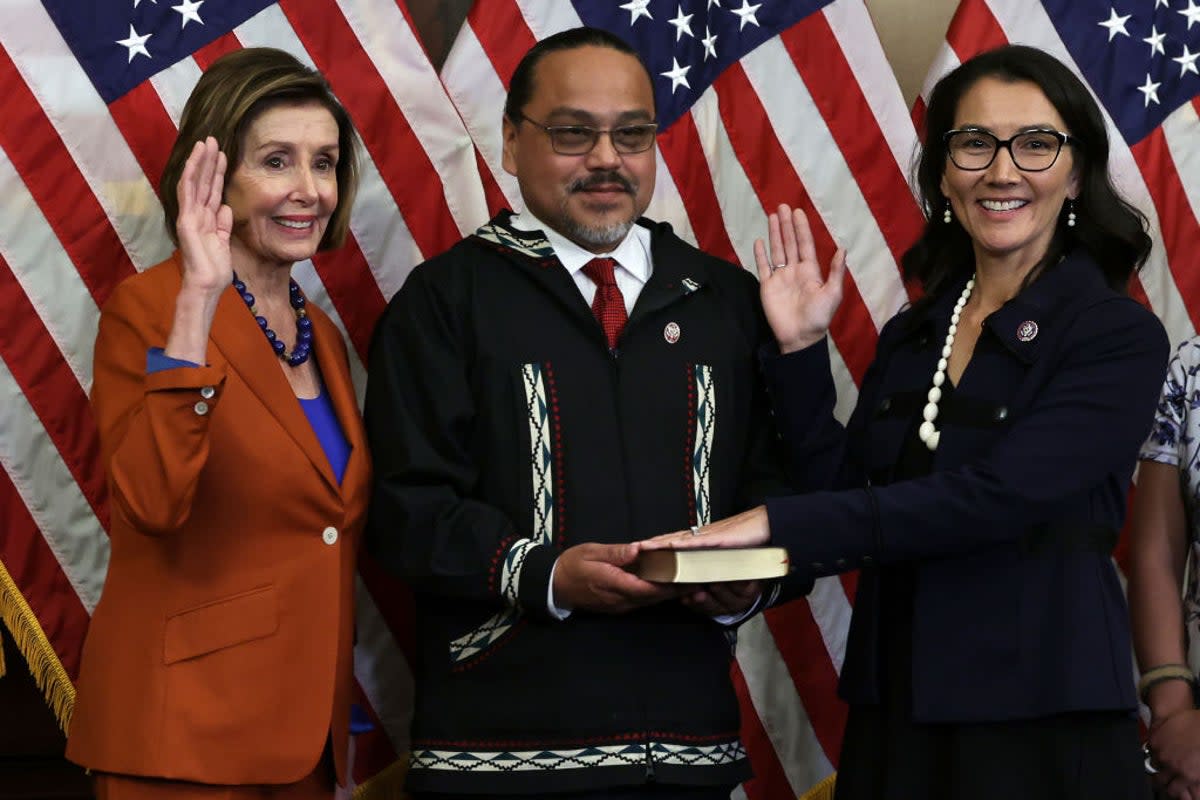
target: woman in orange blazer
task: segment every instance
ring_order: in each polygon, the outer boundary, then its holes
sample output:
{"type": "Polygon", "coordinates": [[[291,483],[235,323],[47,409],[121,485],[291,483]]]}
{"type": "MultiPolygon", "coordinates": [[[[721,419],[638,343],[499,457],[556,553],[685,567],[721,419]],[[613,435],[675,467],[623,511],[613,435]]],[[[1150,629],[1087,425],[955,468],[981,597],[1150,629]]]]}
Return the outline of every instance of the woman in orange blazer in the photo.
{"type": "Polygon", "coordinates": [[[321,76],[278,49],[247,49],[223,56],[202,76],[185,108],[160,189],[169,232],[180,249],[169,260],[123,282],[103,309],[96,346],[92,397],[111,494],[111,558],[108,577],[85,643],[67,755],[95,773],[97,795],[106,798],[332,798],[335,780],[345,784],[352,653],[355,557],[365,513],[370,468],[343,340],[328,316],[309,304],[289,274],[293,264],[344,240],[357,181],[355,134],[321,76]]]}

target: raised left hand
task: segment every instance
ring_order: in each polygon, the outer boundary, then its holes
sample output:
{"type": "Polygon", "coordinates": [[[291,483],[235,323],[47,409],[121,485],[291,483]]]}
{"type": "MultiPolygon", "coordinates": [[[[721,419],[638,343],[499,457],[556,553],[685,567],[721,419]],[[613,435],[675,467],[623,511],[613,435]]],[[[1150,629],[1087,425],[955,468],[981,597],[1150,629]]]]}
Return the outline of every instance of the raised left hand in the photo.
{"type": "Polygon", "coordinates": [[[827,276],[823,275],[816,253],[813,237],[804,212],[782,204],[768,218],[769,249],[760,238],[754,242],[754,252],[760,284],[760,297],[765,314],[782,352],[788,353],[814,344],[826,335],[834,314],[842,299],[846,264],[845,251],[839,248],[831,260],[827,276]]]}

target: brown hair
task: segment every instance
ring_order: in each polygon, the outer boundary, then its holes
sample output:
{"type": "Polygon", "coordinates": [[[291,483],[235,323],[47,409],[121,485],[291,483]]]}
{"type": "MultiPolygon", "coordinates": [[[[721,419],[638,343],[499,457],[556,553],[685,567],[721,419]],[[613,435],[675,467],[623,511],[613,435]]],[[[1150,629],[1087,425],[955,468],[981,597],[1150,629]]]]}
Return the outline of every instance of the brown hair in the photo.
{"type": "Polygon", "coordinates": [[[357,136],[349,116],[334,97],[328,84],[320,73],[307,67],[286,51],[266,47],[241,49],[227,54],[214,61],[197,82],[184,108],[178,134],[167,160],[158,188],[168,234],[178,246],[176,220],[179,212],[176,188],[186,161],[195,143],[212,135],[228,160],[227,178],[240,162],[245,135],[251,125],[262,113],[276,106],[316,103],[327,109],[335,119],[339,132],[339,155],[336,167],[338,201],[318,249],[325,250],[340,246],[346,237],[359,178],[357,136]]]}

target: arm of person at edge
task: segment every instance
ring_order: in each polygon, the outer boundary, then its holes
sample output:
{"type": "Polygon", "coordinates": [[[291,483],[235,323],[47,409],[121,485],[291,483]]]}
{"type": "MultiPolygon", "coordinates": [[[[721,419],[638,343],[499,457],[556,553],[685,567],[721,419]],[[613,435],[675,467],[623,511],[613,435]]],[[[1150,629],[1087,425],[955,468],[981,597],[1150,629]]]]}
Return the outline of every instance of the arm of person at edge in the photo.
{"type": "MultiPolygon", "coordinates": [[[[95,377],[91,397],[101,441],[102,456],[115,502],[140,530],[157,535],[174,529],[189,515],[195,486],[207,457],[209,415],[197,415],[193,409],[199,393],[177,391],[182,388],[221,387],[224,371],[208,367],[177,371],[154,369],[147,357],[156,336],[151,329],[162,312],[136,293],[119,287],[102,313],[95,351],[95,377]]],[[[220,294],[229,284],[232,272],[229,245],[233,212],[221,202],[227,161],[212,137],[193,146],[176,189],[180,209],[176,224],[184,275],[163,353],[166,358],[204,364],[209,331],[220,294]]],[[[207,402],[214,408],[219,400],[216,395],[207,402]]]]}
{"type": "MultiPolygon", "coordinates": [[[[768,218],[768,243],[757,239],[754,246],[762,311],[780,353],[787,354],[818,345],[824,350],[824,340],[833,315],[841,301],[845,271],[845,253],[839,248],[831,264],[828,277],[824,279],[817,260],[813,238],[802,211],[782,204],[768,218]]],[[[710,584],[699,588],[682,599],[685,604],[725,625],[737,624],[763,606],[769,606],[806,592],[808,587],[785,581],[760,582],[750,581],[710,584]]],[[[759,431],[764,440],[753,443],[751,460],[756,461],[759,473],[766,474],[773,471],[761,466],[773,456],[777,459],[779,443],[774,433],[768,402],[765,397],[757,406],[764,419],[759,431]]],[[[832,421],[833,396],[831,375],[827,392],[817,391],[814,405],[795,411],[806,434],[820,432],[824,409],[832,421]]],[[[812,464],[806,459],[790,458],[799,464],[786,470],[792,489],[803,489],[805,481],[795,477],[796,473],[808,471],[812,464]]],[[[789,445],[788,454],[793,456],[799,448],[789,445]]],[[[775,408],[774,418],[779,418],[780,408],[775,408]]],[[[765,485],[760,475],[758,484],[765,485]]]]}
{"type": "MultiPolygon", "coordinates": [[[[1134,645],[1142,671],[1161,665],[1187,663],[1183,637],[1185,628],[1181,592],[1188,547],[1187,522],[1177,465],[1145,461],[1140,464],[1138,488],[1132,513],[1128,589],[1134,645]]],[[[1200,799],[1200,712],[1195,709],[1191,684],[1181,680],[1166,680],[1150,688],[1146,698],[1151,715],[1148,743],[1154,765],[1159,769],[1152,781],[1171,798],[1200,799]]]]}
{"type": "Polygon", "coordinates": [[[469,438],[477,416],[469,372],[471,336],[466,332],[459,287],[437,272],[453,268],[436,261],[416,268],[389,304],[377,328],[370,351],[364,421],[376,470],[366,535],[367,547],[386,569],[403,577],[416,591],[447,598],[482,601],[499,607],[517,604],[533,618],[548,621],[563,617],[557,610],[621,613],[678,597],[679,589],[643,581],[624,569],[638,556],[637,544],[582,543],[561,550],[555,545],[533,541],[531,531],[519,530],[505,510],[470,496],[486,466],[477,460],[469,438]],[[518,566],[509,579],[502,570],[511,555],[518,566]]]}
{"type": "MultiPolygon", "coordinates": [[[[812,579],[858,567],[864,555],[885,562],[955,555],[1014,540],[1054,511],[1060,499],[1089,487],[1104,476],[1123,472],[1125,459],[1137,450],[1146,431],[1135,421],[1150,418],[1169,347],[1162,326],[1127,298],[1114,298],[1075,321],[1071,338],[1089,345],[1066,350],[1059,369],[1038,394],[1041,400],[1022,415],[987,453],[963,466],[884,486],[870,486],[860,481],[854,491],[818,491],[776,500],[705,527],[697,537],[681,531],[642,542],[643,549],[756,546],[772,542],[787,547],[793,564],[793,579],[812,579]]],[[[851,441],[860,433],[877,377],[878,363],[869,368],[849,429],[851,441]]],[[[783,351],[796,352],[812,339],[784,339],[788,332],[776,329],[783,351]]]]}

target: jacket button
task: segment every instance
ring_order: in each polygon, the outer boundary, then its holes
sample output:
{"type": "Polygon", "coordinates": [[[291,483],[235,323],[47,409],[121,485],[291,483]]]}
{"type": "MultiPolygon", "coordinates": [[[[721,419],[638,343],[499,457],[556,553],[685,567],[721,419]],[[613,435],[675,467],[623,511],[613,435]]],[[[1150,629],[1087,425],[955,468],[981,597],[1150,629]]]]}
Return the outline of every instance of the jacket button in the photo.
{"type": "Polygon", "coordinates": [[[200,394],[203,399],[208,400],[214,397],[215,393],[215,390],[213,386],[205,386],[200,389],[200,394]]]}
{"type": "Polygon", "coordinates": [[[208,404],[202,400],[195,403],[193,407],[194,412],[198,415],[202,416],[207,414],[209,410],[208,404]]]}
{"type": "Polygon", "coordinates": [[[1008,414],[1008,409],[1003,406],[999,406],[994,412],[993,417],[996,422],[1003,421],[1007,418],[1008,414]]]}
{"type": "Polygon", "coordinates": [[[335,527],[329,526],[331,527],[326,527],[322,533],[322,539],[326,545],[332,545],[336,543],[338,539],[338,532],[335,527]]]}

